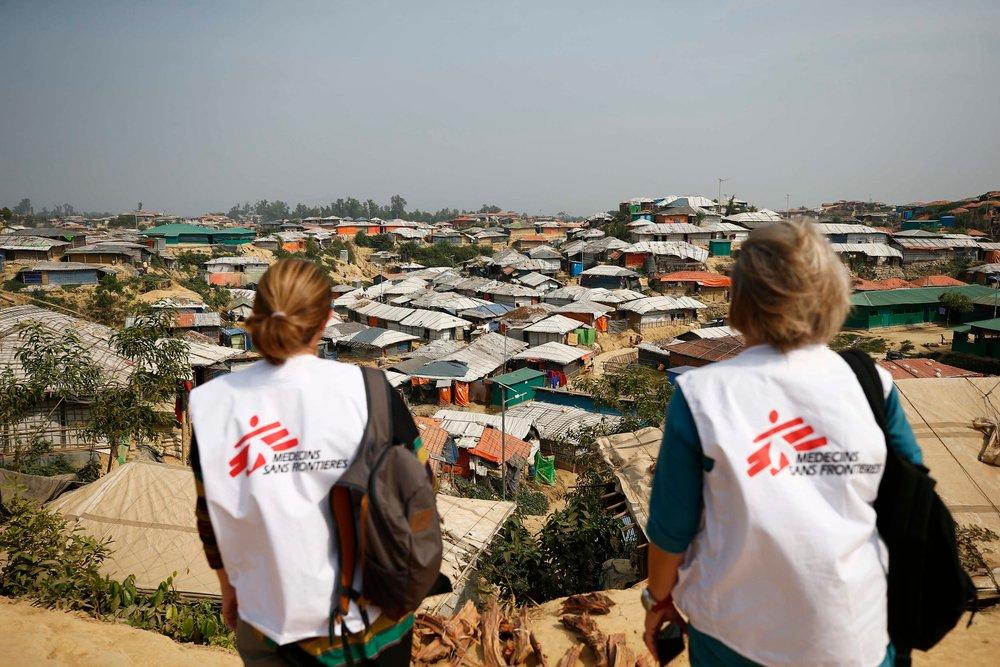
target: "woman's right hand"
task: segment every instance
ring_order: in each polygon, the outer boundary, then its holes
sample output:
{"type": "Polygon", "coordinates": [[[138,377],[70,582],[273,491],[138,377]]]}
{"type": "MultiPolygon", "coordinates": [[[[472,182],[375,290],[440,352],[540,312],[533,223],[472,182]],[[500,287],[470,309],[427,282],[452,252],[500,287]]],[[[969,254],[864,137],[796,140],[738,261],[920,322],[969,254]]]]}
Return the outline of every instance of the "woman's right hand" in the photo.
{"type": "Polygon", "coordinates": [[[224,622],[230,630],[235,631],[237,626],[238,618],[238,605],[236,592],[234,587],[229,583],[228,576],[224,569],[220,569],[216,571],[219,579],[222,597],[221,612],[224,622]]]}

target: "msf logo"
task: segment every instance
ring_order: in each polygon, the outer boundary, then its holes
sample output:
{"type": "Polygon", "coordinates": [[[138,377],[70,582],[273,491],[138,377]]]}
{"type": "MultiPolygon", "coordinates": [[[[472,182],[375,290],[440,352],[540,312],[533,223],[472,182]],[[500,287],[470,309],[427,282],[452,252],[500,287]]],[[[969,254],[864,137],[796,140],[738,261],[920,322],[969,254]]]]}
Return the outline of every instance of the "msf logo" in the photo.
{"type": "Polygon", "coordinates": [[[794,452],[805,452],[827,445],[827,438],[816,436],[812,427],[805,423],[801,417],[778,423],[779,416],[777,411],[773,410],[769,414],[769,422],[775,425],[754,438],[754,444],[764,443],[747,458],[748,468],[748,476],[753,477],[767,468],[772,476],[776,475],[787,467],[790,462],[789,456],[794,457],[794,452]]]}
{"type": "Polygon", "coordinates": [[[277,421],[258,427],[260,421],[258,416],[254,415],[250,420],[249,424],[253,430],[243,436],[233,447],[239,449],[235,456],[229,461],[231,477],[236,477],[245,470],[247,477],[266,463],[265,457],[259,450],[266,447],[275,453],[293,448],[299,444],[297,438],[290,437],[290,433],[277,421]],[[259,441],[254,449],[257,453],[252,465],[250,466],[252,444],[256,438],[259,441]]]}

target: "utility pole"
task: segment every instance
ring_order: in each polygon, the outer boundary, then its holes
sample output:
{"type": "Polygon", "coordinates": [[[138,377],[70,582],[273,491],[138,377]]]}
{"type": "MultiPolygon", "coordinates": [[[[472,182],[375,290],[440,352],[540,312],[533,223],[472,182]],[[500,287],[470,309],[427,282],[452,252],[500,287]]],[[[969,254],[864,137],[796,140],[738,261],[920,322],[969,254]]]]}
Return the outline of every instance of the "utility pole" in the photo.
{"type": "Polygon", "coordinates": [[[722,214],[722,184],[730,179],[726,178],[718,178],[718,197],[717,201],[719,213],[722,214]]]}
{"type": "Polygon", "coordinates": [[[785,195],[786,201],[786,217],[790,217],[790,195],[786,193],[785,195]]]}
{"type": "MultiPolygon", "coordinates": [[[[506,467],[505,444],[506,431],[505,422],[507,403],[507,386],[504,384],[500,384],[501,390],[501,434],[500,438],[501,442],[501,460],[500,464],[501,472],[501,477],[502,499],[506,501],[506,467]]],[[[503,368],[506,374],[507,360],[507,337],[503,333],[503,357],[504,361],[503,368]]]]}

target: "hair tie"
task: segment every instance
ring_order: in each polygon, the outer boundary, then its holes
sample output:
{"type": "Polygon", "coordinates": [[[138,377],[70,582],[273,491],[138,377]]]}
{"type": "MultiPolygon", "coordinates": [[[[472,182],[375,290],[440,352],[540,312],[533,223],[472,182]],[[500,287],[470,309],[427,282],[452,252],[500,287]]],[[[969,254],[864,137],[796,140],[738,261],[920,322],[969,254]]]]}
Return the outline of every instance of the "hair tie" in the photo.
{"type": "Polygon", "coordinates": [[[279,310],[271,313],[271,317],[278,318],[284,318],[287,314],[283,311],[279,310]]]}

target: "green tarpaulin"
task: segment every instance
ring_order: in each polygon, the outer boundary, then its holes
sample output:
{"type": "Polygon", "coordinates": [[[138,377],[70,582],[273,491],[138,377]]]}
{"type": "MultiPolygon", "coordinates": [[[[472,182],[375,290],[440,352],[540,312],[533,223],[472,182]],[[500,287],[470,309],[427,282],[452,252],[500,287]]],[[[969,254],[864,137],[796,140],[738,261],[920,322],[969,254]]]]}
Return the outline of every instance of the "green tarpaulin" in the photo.
{"type": "Polygon", "coordinates": [[[551,486],[555,485],[555,456],[542,456],[539,451],[535,457],[535,477],[536,481],[543,482],[551,486]]]}

